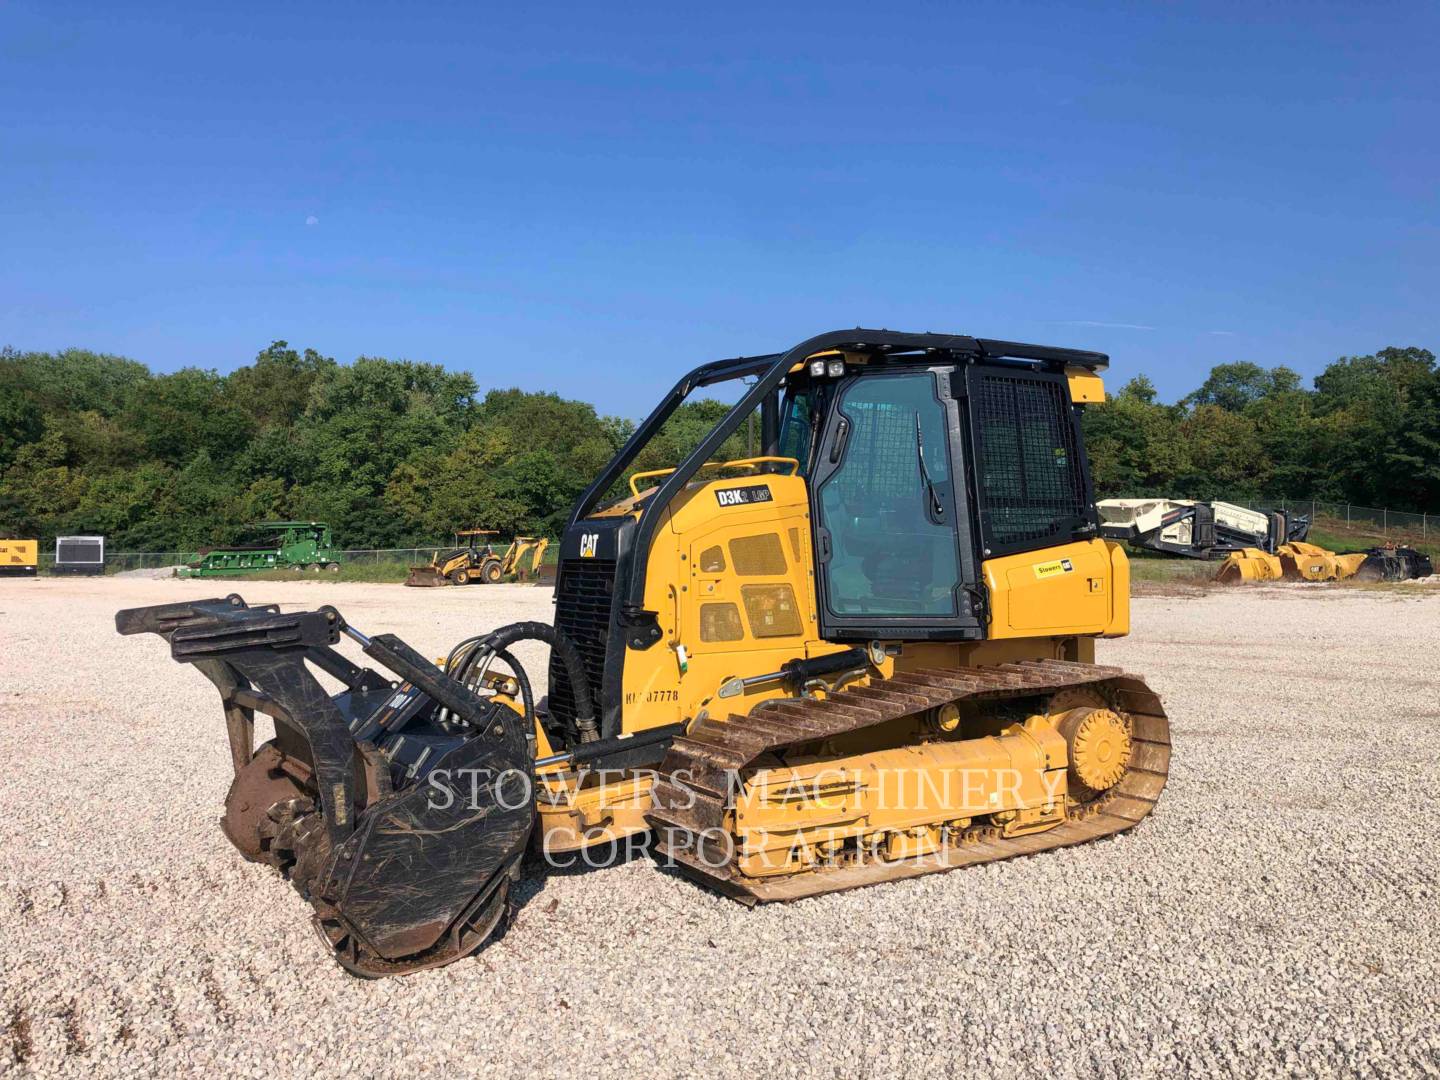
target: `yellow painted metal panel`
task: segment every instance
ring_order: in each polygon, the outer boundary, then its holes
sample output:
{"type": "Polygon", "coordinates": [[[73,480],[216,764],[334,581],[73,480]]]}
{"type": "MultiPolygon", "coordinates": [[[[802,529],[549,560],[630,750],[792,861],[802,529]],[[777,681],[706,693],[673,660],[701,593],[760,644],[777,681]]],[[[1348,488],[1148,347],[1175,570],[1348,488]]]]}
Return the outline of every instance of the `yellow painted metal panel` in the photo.
{"type": "Polygon", "coordinates": [[[20,540],[9,539],[0,541],[0,569],[19,570],[34,569],[38,564],[38,542],[34,540],[20,540]]]}
{"type": "Polygon", "coordinates": [[[1105,400],[1103,381],[1100,376],[1080,368],[1066,368],[1066,374],[1072,400],[1076,404],[1100,403],[1105,400]]]}
{"type": "MultiPolygon", "coordinates": [[[[1061,634],[1099,634],[1108,632],[1115,619],[1114,592],[1116,569],[1110,546],[1098,539],[987,560],[983,565],[984,578],[990,594],[990,623],[988,635],[992,639],[1061,634]]],[[[1126,563],[1126,582],[1128,594],[1128,567],[1126,563]]]]}

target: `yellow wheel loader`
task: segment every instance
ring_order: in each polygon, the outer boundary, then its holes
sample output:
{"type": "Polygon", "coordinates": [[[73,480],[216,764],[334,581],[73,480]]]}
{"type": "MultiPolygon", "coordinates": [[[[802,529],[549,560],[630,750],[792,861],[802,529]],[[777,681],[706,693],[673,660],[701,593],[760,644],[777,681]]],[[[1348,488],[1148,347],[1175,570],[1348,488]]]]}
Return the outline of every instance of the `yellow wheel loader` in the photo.
{"type": "MultiPolygon", "coordinates": [[[[1139,677],[1095,662],[1095,640],[1129,631],[1128,561],[1120,547],[1101,538],[1078,411],[1102,397],[1103,354],[962,336],[855,329],[822,334],[783,352],[711,362],[682,377],[581,497],[560,540],[555,623],[514,623],[460,642],[438,666],[392,635],[365,633],[332,608],[289,613],[230,597],[119,612],[117,629],[166,637],[173,659],[196,666],[221,692],[235,773],[221,827],[244,856],[280,869],[311,905],[320,935],[347,970],[372,977],[445,964],[478,950],[502,922],[526,849],[564,863],[589,846],[635,846],[744,904],[784,901],[1042,852],[1126,832],[1151,812],[1168,778],[1170,727],[1159,699],[1139,677]],[[637,457],[692,392],[728,382],[741,392],[730,412],[672,469],[627,477],[637,457]],[[723,443],[758,411],[763,452],[742,460],[714,461],[723,443]],[[511,649],[527,639],[551,646],[546,697],[511,649]],[[357,666],[335,649],[347,637],[385,672],[357,666]],[[276,738],[253,747],[254,712],[274,718],[276,738]],[[321,689],[316,669],[345,685],[337,695],[321,689]]],[[[964,906],[965,882],[954,880],[954,904],[964,906]]]]}

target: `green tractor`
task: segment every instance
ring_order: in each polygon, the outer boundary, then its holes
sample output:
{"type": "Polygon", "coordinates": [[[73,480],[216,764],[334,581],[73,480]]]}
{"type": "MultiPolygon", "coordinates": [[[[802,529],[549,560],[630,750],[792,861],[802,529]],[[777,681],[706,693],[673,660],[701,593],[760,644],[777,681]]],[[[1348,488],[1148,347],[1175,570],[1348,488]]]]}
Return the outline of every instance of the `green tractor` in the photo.
{"type": "Polygon", "coordinates": [[[202,550],[196,561],[177,571],[181,577],[208,577],[267,570],[286,569],[318,572],[322,570],[334,572],[339,570],[340,552],[334,548],[330,526],[320,522],[281,521],[259,523],[245,527],[245,532],[254,542],[202,550]]]}

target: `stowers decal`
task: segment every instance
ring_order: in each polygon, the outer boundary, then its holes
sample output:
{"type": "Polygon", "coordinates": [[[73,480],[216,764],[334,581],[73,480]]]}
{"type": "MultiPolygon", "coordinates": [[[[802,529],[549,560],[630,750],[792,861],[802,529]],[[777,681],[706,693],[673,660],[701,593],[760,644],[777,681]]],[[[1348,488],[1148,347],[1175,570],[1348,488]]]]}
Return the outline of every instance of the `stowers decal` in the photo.
{"type": "Polygon", "coordinates": [[[1073,561],[1067,558],[1034,564],[1033,569],[1036,577],[1042,579],[1057,575],[1070,573],[1074,571],[1073,561]]]}

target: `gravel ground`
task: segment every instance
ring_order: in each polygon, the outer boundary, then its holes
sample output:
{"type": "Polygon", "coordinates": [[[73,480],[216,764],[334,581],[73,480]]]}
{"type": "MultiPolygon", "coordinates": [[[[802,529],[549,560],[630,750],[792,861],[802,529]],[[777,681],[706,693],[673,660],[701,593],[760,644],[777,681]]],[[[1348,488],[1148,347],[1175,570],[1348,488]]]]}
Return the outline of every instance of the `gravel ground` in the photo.
{"type": "MultiPolygon", "coordinates": [[[[0,1026],[0,1073],[88,1076],[211,1070],[242,1076],[365,1075],[446,1067],[497,1076],[658,1074],[1124,1076],[1168,1073],[1436,1075],[1440,1070],[1440,882],[1440,675],[1440,590],[1277,587],[1137,599],[1131,639],[1100,644],[1100,659],[1144,673],[1165,698],[1177,743],[1170,784],[1155,816],[1129,835],[1079,848],[752,912],[640,861],[596,871],[536,874],[523,883],[516,924],[477,959],[404,979],[363,983],[340,972],[310,934],[306,906],[285,882],[237,858],[214,825],[230,772],[221,718],[210,684],[170,660],[161,641],[113,634],[115,609],[227,591],[233,584],[133,579],[0,581],[0,1026]]],[[[549,612],[549,591],[518,586],[424,590],[332,582],[250,584],[252,598],[309,606],[332,601],[362,630],[393,630],[432,655],[465,634],[549,612]]]]}

